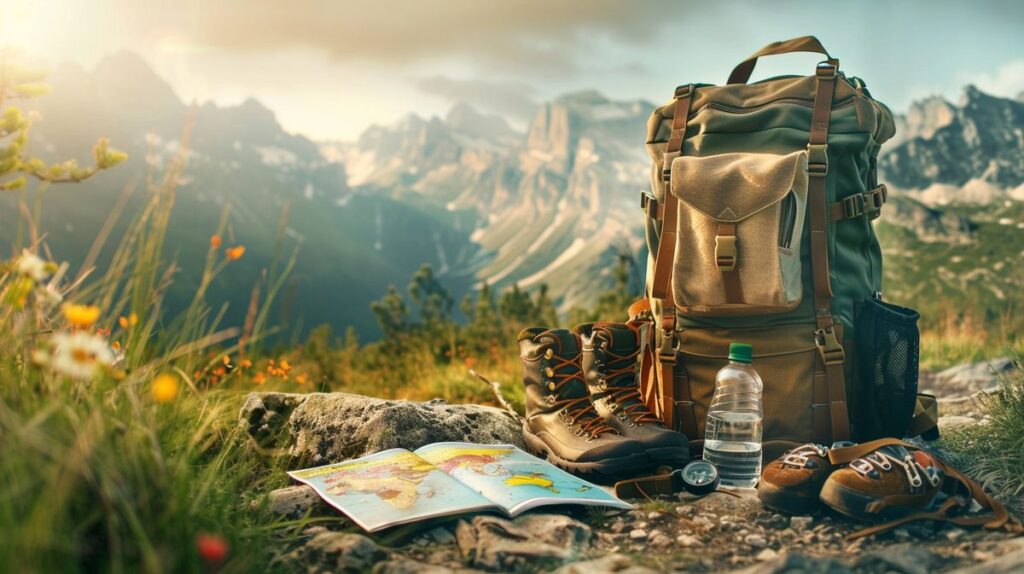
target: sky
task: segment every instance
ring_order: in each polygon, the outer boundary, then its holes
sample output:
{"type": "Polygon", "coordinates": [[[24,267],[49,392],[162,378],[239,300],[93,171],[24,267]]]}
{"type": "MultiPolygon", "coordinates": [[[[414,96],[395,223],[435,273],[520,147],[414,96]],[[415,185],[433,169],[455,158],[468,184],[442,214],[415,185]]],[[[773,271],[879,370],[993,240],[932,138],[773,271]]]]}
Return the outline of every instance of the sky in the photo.
{"type": "MultiPolygon", "coordinates": [[[[848,74],[864,78],[873,95],[898,112],[920,98],[938,94],[954,101],[968,82],[994,94],[1014,97],[1024,91],[1024,2],[995,0],[732,1],[646,0],[176,0],[0,0],[0,46],[14,46],[52,65],[69,60],[89,69],[108,53],[129,49],[143,56],[183,100],[233,105],[253,96],[273,110],[285,129],[319,140],[350,140],[372,123],[387,124],[410,112],[426,116],[444,113],[454,102],[465,101],[483,110],[504,115],[522,128],[540,103],[572,90],[595,89],[615,99],[668,100],[675,85],[694,82],[723,83],[732,67],[766,43],[809,34],[816,35],[848,74]]],[[[809,53],[761,59],[752,80],[782,73],[808,74],[820,57],[809,53]]]]}

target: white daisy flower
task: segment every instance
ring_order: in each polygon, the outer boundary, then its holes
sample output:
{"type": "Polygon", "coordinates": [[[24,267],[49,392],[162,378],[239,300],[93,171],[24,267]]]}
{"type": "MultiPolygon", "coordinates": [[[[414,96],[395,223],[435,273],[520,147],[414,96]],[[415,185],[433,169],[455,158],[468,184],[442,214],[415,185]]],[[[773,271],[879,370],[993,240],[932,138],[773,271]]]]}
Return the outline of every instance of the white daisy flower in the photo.
{"type": "Polygon", "coordinates": [[[18,273],[31,278],[37,282],[42,282],[51,274],[50,265],[45,261],[33,253],[25,250],[16,263],[15,268],[18,273]]]}
{"type": "Polygon", "coordinates": [[[45,309],[53,309],[60,305],[63,301],[63,297],[57,290],[50,287],[41,287],[36,291],[38,304],[45,309]]]}
{"type": "Polygon", "coordinates": [[[53,352],[50,362],[52,369],[61,374],[80,380],[87,380],[94,377],[100,367],[113,365],[114,357],[113,353],[104,338],[81,331],[72,333],[58,332],[52,336],[53,352]]]}

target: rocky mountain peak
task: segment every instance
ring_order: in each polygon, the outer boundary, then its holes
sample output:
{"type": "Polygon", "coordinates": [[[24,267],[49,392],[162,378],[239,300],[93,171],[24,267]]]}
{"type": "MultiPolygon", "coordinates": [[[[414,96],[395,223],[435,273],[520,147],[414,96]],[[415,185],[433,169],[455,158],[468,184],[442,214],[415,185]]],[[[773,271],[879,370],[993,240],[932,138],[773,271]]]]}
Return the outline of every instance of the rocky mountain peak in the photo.
{"type": "Polygon", "coordinates": [[[898,188],[923,191],[925,196],[943,202],[989,200],[1011,193],[1024,183],[1024,131],[1024,101],[994,96],[968,84],[956,106],[936,96],[911,105],[906,115],[898,120],[898,128],[904,132],[879,160],[879,166],[886,180],[898,188]],[[960,188],[973,189],[972,198],[960,193],[960,188]]]}

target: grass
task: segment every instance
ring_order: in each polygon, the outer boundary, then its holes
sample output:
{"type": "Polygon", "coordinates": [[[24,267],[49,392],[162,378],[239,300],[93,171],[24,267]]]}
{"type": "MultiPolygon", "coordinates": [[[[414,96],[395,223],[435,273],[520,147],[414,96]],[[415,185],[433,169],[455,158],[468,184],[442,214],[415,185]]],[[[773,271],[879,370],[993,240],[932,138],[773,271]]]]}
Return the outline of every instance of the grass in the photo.
{"type": "Polygon", "coordinates": [[[1024,372],[1021,368],[1021,354],[1015,356],[1018,369],[1012,374],[1001,378],[999,392],[980,400],[988,421],[951,434],[943,440],[953,450],[962,454],[967,462],[967,471],[986,486],[1003,497],[1019,497],[1024,494],[1024,372]]]}
{"type": "MultiPolygon", "coordinates": [[[[285,481],[274,465],[247,448],[236,421],[244,387],[252,387],[256,368],[244,353],[268,333],[266,316],[281,277],[267,276],[261,291],[270,295],[255,302],[245,329],[225,328],[203,297],[203,287],[230,268],[232,260],[213,241],[194,302],[179,317],[165,317],[161,305],[177,265],[163,255],[163,241],[174,204],[177,179],[184,166],[184,151],[169,167],[164,178],[152,185],[148,204],[116,246],[105,272],[69,276],[69,266],[45,261],[46,248],[29,220],[30,237],[25,252],[0,267],[0,464],[0,571],[35,572],[263,572],[273,558],[271,540],[280,542],[294,536],[301,523],[281,521],[269,516],[259,503],[260,495],[285,481]]],[[[279,369],[267,385],[294,389],[296,375],[279,369]]]]}

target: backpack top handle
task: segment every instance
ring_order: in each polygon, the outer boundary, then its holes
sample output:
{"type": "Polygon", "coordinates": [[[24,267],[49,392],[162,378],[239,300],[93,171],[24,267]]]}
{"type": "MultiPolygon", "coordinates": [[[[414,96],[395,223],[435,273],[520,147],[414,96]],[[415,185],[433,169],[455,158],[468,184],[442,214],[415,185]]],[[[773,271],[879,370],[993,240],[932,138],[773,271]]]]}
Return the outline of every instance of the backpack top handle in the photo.
{"type": "Polygon", "coordinates": [[[839,61],[831,57],[818,39],[813,36],[804,36],[784,41],[774,42],[765,46],[750,56],[735,67],[728,78],[727,84],[744,84],[748,82],[759,57],[798,52],[805,52],[818,53],[825,56],[829,65],[838,68],[839,61]]]}

